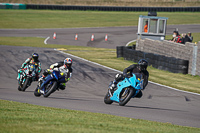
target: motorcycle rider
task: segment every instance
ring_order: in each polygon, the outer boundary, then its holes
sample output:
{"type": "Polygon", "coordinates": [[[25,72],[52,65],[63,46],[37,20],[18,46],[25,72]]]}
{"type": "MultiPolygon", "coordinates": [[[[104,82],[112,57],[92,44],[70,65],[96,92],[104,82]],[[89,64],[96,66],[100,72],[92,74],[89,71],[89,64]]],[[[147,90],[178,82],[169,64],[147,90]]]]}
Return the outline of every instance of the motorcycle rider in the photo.
{"type": "Polygon", "coordinates": [[[36,69],[36,74],[35,81],[38,81],[39,77],[39,73],[42,71],[41,66],[41,64],[39,60],[38,61],[39,55],[37,53],[33,53],[31,58],[27,58],[23,64],[22,62],[22,65],[20,69],[18,71],[18,75],[17,80],[21,79],[20,78],[20,74],[21,75],[25,66],[31,64],[36,64],[37,68],[36,69]]]}
{"type": "MultiPolygon", "coordinates": [[[[145,59],[141,59],[138,63],[139,64],[135,64],[131,65],[128,67],[124,69],[123,74],[118,74],[115,76],[115,80],[113,81],[111,81],[110,86],[111,93],[112,92],[114,92],[114,90],[117,86],[118,82],[122,81],[125,77],[129,77],[132,76],[132,73],[141,73],[143,77],[144,81],[143,79],[143,90],[144,90],[148,83],[149,72],[147,70],[148,63],[145,59]]],[[[142,96],[142,92],[140,91],[136,96],[137,98],[141,98],[142,96]]]]}
{"type": "MultiPolygon", "coordinates": [[[[39,85],[41,88],[41,84],[47,75],[52,73],[54,69],[55,70],[60,70],[61,73],[60,74],[64,76],[65,76],[65,80],[66,82],[64,83],[61,83],[59,87],[62,90],[64,90],[66,86],[66,83],[67,82],[71,79],[69,78],[71,78],[73,69],[71,68],[72,64],[72,59],[70,58],[66,58],[64,61],[52,64],[50,67],[50,69],[46,69],[43,73],[43,74],[39,80],[39,85]]],[[[41,93],[44,93],[43,90],[40,90],[41,93]]]]}

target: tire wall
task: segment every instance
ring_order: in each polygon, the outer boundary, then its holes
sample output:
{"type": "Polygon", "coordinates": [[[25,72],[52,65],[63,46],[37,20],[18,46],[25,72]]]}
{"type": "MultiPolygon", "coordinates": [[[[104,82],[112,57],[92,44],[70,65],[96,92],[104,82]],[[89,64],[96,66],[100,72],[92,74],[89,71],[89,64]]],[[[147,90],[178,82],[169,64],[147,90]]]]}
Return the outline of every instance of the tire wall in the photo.
{"type": "Polygon", "coordinates": [[[157,12],[200,12],[200,7],[127,7],[109,6],[77,6],[59,5],[41,5],[31,4],[27,4],[26,7],[28,9],[39,9],[58,10],[85,10],[102,11],[138,11],[136,12],[140,11],[157,12]]]}
{"type": "Polygon", "coordinates": [[[188,74],[188,69],[189,61],[187,60],[180,59],[172,57],[167,57],[163,55],[154,54],[152,53],[148,53],[140,51],[134,50],[136,49],[131,49],[124,46],[118,46],[117,49],[117,57],[124,57],[125,60],[129,60],[134,62],[138,62],[142,58],[147,60],[149,63],[149,65],[155,68],[162,70],[164,70],[175,73],[179,73],[188,74]]]}
{"type": "Polygon", "coordinates": [[[44,5],[32,4],[28,4],[10,3],[0,3],[0,9],[37,9],[42,10],[40,9],[49,10],[85,10],[102,11],[134,11],[138,12],[140,11],[145,12],[149,11],[147,12],[200,12],[200,7],[128,7],[110,6],[82,6],[64,5],[44,5]]]}

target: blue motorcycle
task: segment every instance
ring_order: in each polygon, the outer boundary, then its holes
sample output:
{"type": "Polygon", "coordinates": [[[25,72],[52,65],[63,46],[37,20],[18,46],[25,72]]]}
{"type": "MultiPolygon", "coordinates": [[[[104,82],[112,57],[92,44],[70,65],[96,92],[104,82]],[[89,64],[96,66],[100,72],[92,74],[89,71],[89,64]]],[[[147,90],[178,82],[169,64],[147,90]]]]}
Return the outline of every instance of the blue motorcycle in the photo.
{"type": "Polygon", "coordinates": [[[65,80],[65,76],[61,76],[60,71],[58,70],[54,70],[51,74],[47,75],[48,76],[44,79],[42,83],[39,83],[42,85],[38,85],[34,92],[34,94],[37,98],[38,97],[42,95],[45,97],[47,97],[57,90],[59,90],[59,88],[62,89],[62,87],[60,87],[61,84],[66,82],[65,80]]]}
{"type": "Polygon", "coordinates": [[[116,88],[115,88],[113,93],[109,88],[108,91],[104,98],[104,103],[107,104],[112,104],[114,102],[120,103],[118,104],[121,106],[127,105],[125,104],[132,98],[136,97],[143,88],[143,83],[142,74],[138,73],[134,73],[136,74],[132,74],[133,76],[128,78],[124,78],[123,81],[122,81],[118,83],[116,88]]]}

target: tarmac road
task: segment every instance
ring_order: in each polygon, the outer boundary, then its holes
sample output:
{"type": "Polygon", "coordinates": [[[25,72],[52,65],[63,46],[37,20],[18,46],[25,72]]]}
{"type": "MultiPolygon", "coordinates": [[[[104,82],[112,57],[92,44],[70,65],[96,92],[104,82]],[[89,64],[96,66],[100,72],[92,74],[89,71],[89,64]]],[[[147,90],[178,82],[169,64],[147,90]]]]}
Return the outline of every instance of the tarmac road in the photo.
{"type": "MultiPolygon", "coordinates": [[[[124,46],[130,41],[137,39],[137,26],[134,26],[130,27],[114,27],[94,28],[76,28],[56,29],[5,29],[0,29],[0,36],[7,36],[28,37],[41,37],[45,38],[50,37],[50,39],[46,42],[49,44],[58,44],[69,45],[86,46],[104,48],[110,48],[115,49],[117,45],[118,46],[124,46]],[[95,38],[93,42],[90,41],[92,33],[93,35],[94,34],[95,38]],[[57,38],[58,39],[53,39],[53,33],[56,32],[57,38]],[[76,34],[78,34],[78,39],[76,42],[74,39],[76,34]],[[106,33],[108,36],[108,41],[105,41],[105,37],[106,33]]],[[[179,32],[182,33],[188,33],[186,32],[196,33],[200,31],[200,24],[196,24],[192,25],[168,25],[167,28],[167,35],[172,34],[175,29],[178,28],[179,32]]]]}
{"type": "Polygon", "coordinates": [[[140,99],[135,98],[130,100],[125,107],[120,106],[116,103],[109,105],[104,104],[103,99],[107,91],[107,88],[109,83],[117,72],[113,70],[84,61],[78,58],[72,57],[73,61],[73,74],[71,80],[67,84],[66,90],[62,91],[58,91],[49,96],[49,98],[45,98],[42,96],[38,98],[34,96],[33,92],[37,84],[36,82],[29,87],[26,92],[19,92],[17,89],[17,82],[16,78],[17,74],[17,68],[19,68],[21,63],[34,52],[39,53],[42,65],[42,69],[48,68],[50,64],[55,62],[64,60],[65,57],[70,57],[52,49],[6,46],[0,45],[0,67],[1,65],[0,74],[0,99],[9,100],[26,103],[38,105],[45,106],[68,109],[103,113],[139,119],[143,119],[161,122],[168,122],[173,124],[187,126],[196,127],[200,128],[200,101],[200,95],[191,94],[178,91],[172,90],[168,88],[153,84],[149,83],[147,87],[143,92],[144,96],[140,99]]]}

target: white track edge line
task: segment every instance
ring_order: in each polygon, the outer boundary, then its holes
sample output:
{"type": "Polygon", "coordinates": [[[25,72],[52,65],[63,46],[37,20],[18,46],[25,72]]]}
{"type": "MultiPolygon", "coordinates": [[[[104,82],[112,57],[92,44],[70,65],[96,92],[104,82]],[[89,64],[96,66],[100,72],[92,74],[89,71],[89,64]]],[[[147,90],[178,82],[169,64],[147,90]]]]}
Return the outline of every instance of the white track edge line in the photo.
{"type": "MultiPolygon", "coordinates": [[[[66,54],[79,59],[85,61],[86,61],[93,64],[106,68],[117,72],[122,73],[121,71],[108,67],[94,62],[90,61],[86,59],[84,59],[80,57],[67,53],[56,49],[54,49],[54,50],[59,52],[63,54],[66,54]]],[[[168,88],[172,90],[178,91],[191,94],[198,95],[200,96],[200,94],[192,92],[181,90],[171,87],[157,83],[151,81],[147,81],[153,84],[168,88]]]]}
{"type": "Polygon", "coordinates": [[[44,44],[47,44],[47,40],[51,37],[47,37],[44,41],[44,44]]]}
{"type": "Polygon", "coordinates": [[[131,43],[136,41],[138,40],[131,40],[133,41],[129,41],[126,45],[126,47],[131,43]]]}

